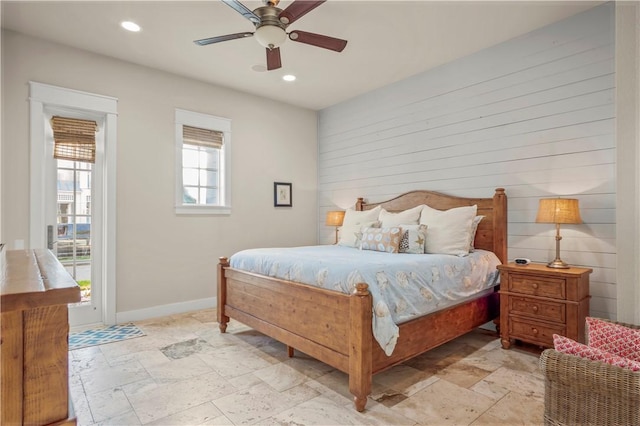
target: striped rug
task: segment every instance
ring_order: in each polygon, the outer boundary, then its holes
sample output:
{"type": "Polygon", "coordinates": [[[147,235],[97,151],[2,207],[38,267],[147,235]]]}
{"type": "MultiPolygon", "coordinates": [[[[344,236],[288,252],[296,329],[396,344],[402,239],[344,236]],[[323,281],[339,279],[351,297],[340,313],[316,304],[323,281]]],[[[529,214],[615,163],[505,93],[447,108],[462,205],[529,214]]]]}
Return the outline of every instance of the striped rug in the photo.
{"type": "Polygon", "coordinates": [[[116,342],[128,339],[145,336],[145,333],[133,324],[123,324],[86,330],[79,332],[71,332],[69,335],[69,350],[73,350],[93,346],[116,342]]]}

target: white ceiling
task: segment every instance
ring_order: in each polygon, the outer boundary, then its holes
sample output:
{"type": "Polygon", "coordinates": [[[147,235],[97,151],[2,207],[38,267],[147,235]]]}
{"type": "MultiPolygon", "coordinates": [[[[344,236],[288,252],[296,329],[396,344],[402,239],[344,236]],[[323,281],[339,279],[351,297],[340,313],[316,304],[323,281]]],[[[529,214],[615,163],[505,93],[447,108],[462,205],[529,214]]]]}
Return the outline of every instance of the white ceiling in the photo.
{"type": "MultiPolygon", "coordinates": [[[[219,0],[195,1],[10,1],[2,0],[2,27],[52,41],[211,83],[318,110],[456,59],[583,11],[600,3],[592,1],[443,1],[356,1],[330,0],[292,24],[287,31],[298,29],[349,40],[345,51],[339,53],[287,40],[281,49],[283,67],[279,70],[256,72],[251,67],[266,64],[265,51],[253,38],[234,40],[207,46],[196,46],[193,40],[214,36],[254,30],[253,24],[219,0]],[[138,34],[125,31],[118,26],[122,20],[133,20],[143,28],[138,34]],[[299,77],[293,84],[282,81],[281,77],[289,72],[299,77]]],[[[263,5],[260,1],[244,1],[251,10],[263,5]]],[[[282,0],[279,7],[285,9],[292,0],[282,0]]]]}

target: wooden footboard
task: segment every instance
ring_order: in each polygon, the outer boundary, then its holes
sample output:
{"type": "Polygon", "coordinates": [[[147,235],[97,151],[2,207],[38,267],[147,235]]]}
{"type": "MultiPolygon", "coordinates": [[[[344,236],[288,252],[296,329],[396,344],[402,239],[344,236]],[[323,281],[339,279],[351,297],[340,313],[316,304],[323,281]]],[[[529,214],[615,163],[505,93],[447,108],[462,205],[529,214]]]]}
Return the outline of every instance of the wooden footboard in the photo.
{"type": "Polygon", "coordinates": [[[349,385],[356,407],[360,412],[364,409],[371,387],[373,343],[372,324],[372,301],[367,284],[357,284],[355,291],[350,295],[322,289],[294,282],[271,278],[230,268],[227,257],[221,257],[218,267],[218,307],[217,312],[220,331],[225,332],[229,318],[233,318],[289,346],[297,349],[349,375],[349,385]]]}

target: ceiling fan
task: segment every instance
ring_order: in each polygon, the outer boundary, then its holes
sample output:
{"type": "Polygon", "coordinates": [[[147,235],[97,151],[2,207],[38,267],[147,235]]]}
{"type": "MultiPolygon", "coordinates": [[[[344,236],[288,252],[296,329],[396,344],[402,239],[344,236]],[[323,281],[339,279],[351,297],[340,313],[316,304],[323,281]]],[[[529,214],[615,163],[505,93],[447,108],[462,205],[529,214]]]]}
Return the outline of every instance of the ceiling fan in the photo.
{"type": "Polygon", "coordinates": [[[263,0],[265,6],[259,7],[252,11],[237,0],[221,0],[254,24],[256,28],[256,32],[243,32],[202,39],[193,41],[198,45],[203,46],[220,42],[254,36],[266,49],[267,65],[267,70],[273,70],[281,67],[280,45],[288,38],[293,41],[311,45],[339,52],[345,48],[348,41],[328,36],[297,30],[287,33],[286,29],[291,24],[327,0],[296,0],[283,10],[277,7],[280,0],[263,0]]]}

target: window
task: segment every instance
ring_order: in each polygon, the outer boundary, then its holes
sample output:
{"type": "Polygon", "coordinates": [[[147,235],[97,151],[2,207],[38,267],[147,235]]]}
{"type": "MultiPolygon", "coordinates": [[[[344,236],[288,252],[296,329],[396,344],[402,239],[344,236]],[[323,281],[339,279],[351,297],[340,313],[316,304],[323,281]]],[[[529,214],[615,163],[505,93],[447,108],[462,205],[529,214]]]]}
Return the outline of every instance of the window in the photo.
{"type": "Polygon", "coordinates": [[[176,214],[229,214],[231,209],[230,200],[230,168],[231,121],[227,119],[180,109],[176,109],[176,214]]]}

